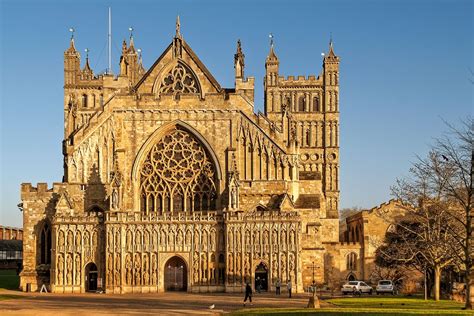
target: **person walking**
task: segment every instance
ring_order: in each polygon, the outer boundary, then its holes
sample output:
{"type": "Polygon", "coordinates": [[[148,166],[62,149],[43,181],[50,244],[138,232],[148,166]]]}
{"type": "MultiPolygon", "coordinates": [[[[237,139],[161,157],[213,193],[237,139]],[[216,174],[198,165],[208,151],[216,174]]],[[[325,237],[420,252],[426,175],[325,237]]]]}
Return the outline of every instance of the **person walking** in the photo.
{"type": "Polygon", "coordinates": [[[247,299],[249,299],[250,305],[252,305],[252,289],[249,283],[247,281],[245,289],[245,296],[243,304],[245,307],[247,299]]]}
{"type": "Polygon", "coordinates": [[[291,279],[288,279],[287,286],[288,294],[290,299],[292,296],[292,292],[291,294],[292,288],[292,286],[291,279]]]}
{"type": "Polygon", "coordinates": [[[276,295],[280,295],[281,293],[281,284],[279,279],[278,278],[275,285],[276,287],[276,295]]]}
{"type": "Polygon", "coordinates": [[[256,287],[257,293],[261,293],[261,279],[258,277],[257,276],[256,283],[256,287]]]}

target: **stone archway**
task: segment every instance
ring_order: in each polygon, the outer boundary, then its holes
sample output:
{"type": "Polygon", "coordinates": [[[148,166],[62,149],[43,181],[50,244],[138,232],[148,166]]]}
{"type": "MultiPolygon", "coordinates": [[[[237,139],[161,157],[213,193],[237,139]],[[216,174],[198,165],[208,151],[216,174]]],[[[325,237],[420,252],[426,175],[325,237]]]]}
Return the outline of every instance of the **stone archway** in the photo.
{"type": "Polygon", "coordinates": [[[187,266],[185,262],[181,257],[177,256],[172,256],[166,263],[164,267],[164,283],[165,291],[187,291],[187,266]]]}
{"type": "Polygon", "coordinates": [[[356,280],[356,276],[352,273],[351,273],[347,276],[347,280],[350,281],[354,281],[356,280]]]}
{"type": "Polygon", "coordinates": [[[269,287],[268,280],[268,276],[269,278],[268,272],[268,268],[264,262],[260,262],[256,268],[254,277],[255,283],[255,289],[258,291],[260,287],[260,291],[268,291],[268,285],[269,287]]]}
{"type": "Polygon", "coordinates": [[[91,262],[86,265],[85,272],[85,288],[87,292],[93,292],[97,291],[98,287],[98,270],[96,264],[92,262],[91,262]]]}

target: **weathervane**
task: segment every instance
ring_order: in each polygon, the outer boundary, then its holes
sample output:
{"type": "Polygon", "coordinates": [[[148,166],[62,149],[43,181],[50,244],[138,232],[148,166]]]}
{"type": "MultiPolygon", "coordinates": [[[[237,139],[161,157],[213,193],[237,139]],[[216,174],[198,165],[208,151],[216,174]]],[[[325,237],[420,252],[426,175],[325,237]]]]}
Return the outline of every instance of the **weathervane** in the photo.
{"type": "Polygon", "coordinates": [[[274,36],[271,32],[269,35],[270,40],[270,44],[272,48],[274,46],[274,42],[273,38],[274,40],[274,36]]]}
{"type": "Polygon", "coordinates": [[[69,31],[71,34],[71,40],[75,39],[74,38],[74,34],[75,30],[72,26],[71,28],[70,26],[69,31]]]}
{"type": "Polygon", "coordinates": [[[84,51],[86,52],[86,57],[88,60],[88,55],[90,50],[87,48],[86,47],[84,51]]]}
{"type": "Polygon", "coordinates": [[[128,29],[130,33],[130,39],[132,39],[133,35],[133,30],[134,30],[132,26],[131,25],[128,29]]]}

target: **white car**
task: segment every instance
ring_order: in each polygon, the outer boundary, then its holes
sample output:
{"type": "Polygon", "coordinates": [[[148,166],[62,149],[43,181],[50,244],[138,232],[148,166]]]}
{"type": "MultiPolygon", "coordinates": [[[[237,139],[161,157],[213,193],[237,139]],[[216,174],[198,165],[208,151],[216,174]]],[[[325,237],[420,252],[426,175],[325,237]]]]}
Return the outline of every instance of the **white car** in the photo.
{"type": "Polygon", "coordinates": [[[373,294],[373,290],[372,287],[366,284],[365,282],[361,281],[349,281],[349,282],[343,285],[341,290],[344,295],[348,294],[355,294],[360,295],[363,293],[373,294]]]}
{"type": "Polygon", "coordinates": [[[377,287],[376,285],[376,292],[377,294],[390,293],[390,294],[395,295],[396,293],[396,289],[392,281],[390,280],[380,280],[378,283],[377,287]]]}

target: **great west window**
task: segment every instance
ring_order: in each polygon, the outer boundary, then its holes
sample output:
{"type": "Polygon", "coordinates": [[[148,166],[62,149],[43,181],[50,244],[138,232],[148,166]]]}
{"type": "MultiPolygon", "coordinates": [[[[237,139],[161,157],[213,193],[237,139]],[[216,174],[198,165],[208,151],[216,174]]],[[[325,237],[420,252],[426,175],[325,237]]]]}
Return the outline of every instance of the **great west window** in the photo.
{"type": "Polygon", "coordinates": [[[185,212],[214,210],[216,197],[216,170],[209,154],[197,138],[187,131],[179,128],[175,128],[163,137],[152,147],[141,166],[140,175],[140,206],[143,213],[155,212],[159,214],[185,212]]]}

